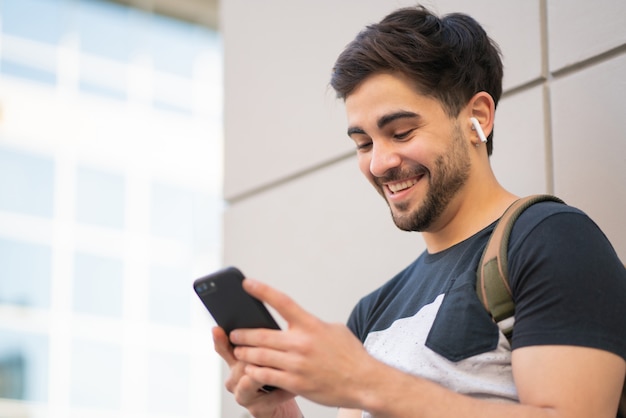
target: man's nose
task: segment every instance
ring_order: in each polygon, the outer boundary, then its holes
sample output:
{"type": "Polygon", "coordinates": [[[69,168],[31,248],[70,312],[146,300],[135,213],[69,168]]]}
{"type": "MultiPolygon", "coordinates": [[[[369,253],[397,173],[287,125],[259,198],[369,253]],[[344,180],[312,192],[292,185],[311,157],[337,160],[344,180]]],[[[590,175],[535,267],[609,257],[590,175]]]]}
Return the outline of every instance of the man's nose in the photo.
{"type": "Polygon", "coordinates": [[[381,177],[390,169],[398,167],[401,162],[401,158],[394,146],[384,142],[379,142],[372,145],[372,150],[370,164],[370,171],[373,176],[377,177],[381,177]]]}

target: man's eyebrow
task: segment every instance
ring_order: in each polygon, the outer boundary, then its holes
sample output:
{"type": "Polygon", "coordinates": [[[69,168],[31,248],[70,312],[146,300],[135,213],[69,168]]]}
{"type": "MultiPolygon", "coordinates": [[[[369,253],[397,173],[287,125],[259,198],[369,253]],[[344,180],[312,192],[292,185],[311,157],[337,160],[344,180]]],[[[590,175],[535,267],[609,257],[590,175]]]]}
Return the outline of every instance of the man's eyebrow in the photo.
{"type": "MultiPolygon", "coordinates": [[[[412,118],[419,119],[420,115],[416,113],[409,111],[398,111],[383,116],[377,121],[377,125],[380,130],[386,125],[396,120],[406,118],[412,118]]],[[[362,128],[356,127],[349,127],[347,131],[348,136],[352,136],[354,134],[365,134],[365,132],[362,128]]]]}
{"type": "Polygon", "coordinates": [[[386,125],[398,119],[409,118],[420,118],[420,115],[410,111],[399,111],[397,112],[391,113],[383,116],[378,120],[377,125],[380,130],[386,125]]]}
{"type": "Polygon", "coordinates": [[[365,132],[363,129],[356,127],[349,127],[347,131],[347,135],[350,136],[351,136],[354,134],[365,134],[365,132]]]}

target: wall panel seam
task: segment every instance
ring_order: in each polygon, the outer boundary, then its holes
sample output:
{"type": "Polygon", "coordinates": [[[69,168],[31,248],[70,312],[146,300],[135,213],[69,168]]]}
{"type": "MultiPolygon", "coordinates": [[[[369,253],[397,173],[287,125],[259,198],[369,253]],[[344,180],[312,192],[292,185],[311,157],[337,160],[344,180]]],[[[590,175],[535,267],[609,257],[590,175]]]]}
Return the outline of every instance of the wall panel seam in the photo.
{"type": "Polygon", "coordinates": [[[289,175],[261,185],[241,193],[225,197],[225,201],[230,205],[236,204],[281,186],[295,181],[321,170],[334,165],[345,160],[355,157],[355,151],[349,151],[351,152],[344,153],[336,157],[306,168],[302,170],[292,173],[289,175]]]}

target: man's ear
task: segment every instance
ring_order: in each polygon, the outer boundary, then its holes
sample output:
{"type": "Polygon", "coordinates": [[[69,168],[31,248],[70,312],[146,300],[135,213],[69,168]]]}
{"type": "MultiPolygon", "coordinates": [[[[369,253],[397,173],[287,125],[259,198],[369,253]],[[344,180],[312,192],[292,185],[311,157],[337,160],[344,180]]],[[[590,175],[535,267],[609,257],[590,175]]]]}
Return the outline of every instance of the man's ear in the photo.
{"type": "Polygon", "coordinates": [[[477,93],[471,98],[466,107],[466,110],[470,118],[475,118],[487,138],[492,134],[495,115],[495,102],[489,93],[482,91],[477,93]]]}

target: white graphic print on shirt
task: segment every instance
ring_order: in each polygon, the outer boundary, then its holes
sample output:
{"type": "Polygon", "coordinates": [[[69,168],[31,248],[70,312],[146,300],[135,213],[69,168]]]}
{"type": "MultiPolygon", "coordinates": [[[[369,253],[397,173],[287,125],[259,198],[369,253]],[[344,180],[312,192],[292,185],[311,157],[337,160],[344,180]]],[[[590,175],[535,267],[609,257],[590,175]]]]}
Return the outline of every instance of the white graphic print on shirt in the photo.
{"type": "MultiPolygon", "coordinates": [[[[501,334],[497,349],[456,362],[452,362],[425,346],[425,342],[444,298],[442,293],[431,303],[424,306],[412,317],[396,319],[388,329],[370,332],[363,345],[372,356],[389,365],[411,374],[435,381],[456,392],[470,395],[474,397],[517,402],[517,395],[511,372],[510,350],[505,337],[501,334]]],[[[363,413],[364,418],[372,417],[367,413],[363,413]]]]}

